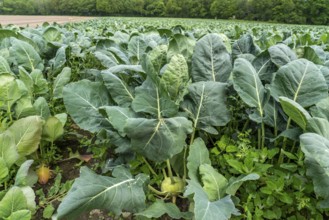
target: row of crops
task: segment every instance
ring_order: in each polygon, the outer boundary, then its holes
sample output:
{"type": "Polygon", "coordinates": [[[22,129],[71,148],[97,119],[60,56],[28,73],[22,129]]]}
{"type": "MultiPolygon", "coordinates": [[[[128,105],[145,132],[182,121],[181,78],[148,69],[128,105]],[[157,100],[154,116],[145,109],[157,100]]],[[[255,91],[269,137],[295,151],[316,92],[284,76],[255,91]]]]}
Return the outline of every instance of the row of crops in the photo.
{"type": "Polygon", "coordinates": [[[194,219],[199,220],[250,219],[326,219],[329,215],[329,100],[328,96],[329,74],[329,31],[324,27],[245,23],[209,20],[137,19],[96,19],[62,26],[48,24],[35,28],[2,27],[0,33],[0,219],[38,219],[37,213],[43,211],[43,218],[74,219],[95,209],[102,210],[117,219],[194,219]],[[72,184],[61,179],[62,172],[49,173],[63,160],[66,149],[62,145],[76,132],[76,139],[92,139],[86,147],[89,152],[96,148],[105,150],[109,156],[98,162],[100,170],[89,165],[78,167],[80,175],[72,184]],[[49,191],[59,197],[52,196],[45,205],[43,201],[49,191]],[[42,184],[48,184],[42,190],[38,190],[42,184]],[[52,175],[55,181],[47,182],[52,175]]]}

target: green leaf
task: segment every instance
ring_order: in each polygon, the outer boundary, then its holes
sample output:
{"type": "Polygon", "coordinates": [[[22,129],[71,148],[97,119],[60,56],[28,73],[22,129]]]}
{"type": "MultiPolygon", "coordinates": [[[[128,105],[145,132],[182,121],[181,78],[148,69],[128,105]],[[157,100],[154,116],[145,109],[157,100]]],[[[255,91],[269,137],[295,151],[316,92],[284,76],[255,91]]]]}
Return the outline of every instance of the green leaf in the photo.
{"type": "Polygon", "coordinates": [[[4,159],[6,166],[7,167],[9,168],[18,160],[19,156],[16,149],[15,141],[13,135],[10,131],[3,132],[5,133],[0,134],[0,158],[4,159]]]}
{"type": "Polygon", "coordinates": [[[34,95],[43,95],[47,94],[49,90],[48,87],[48,82],[45,78],[41,70],[37,69],[35,70],[33,70],[30,75],[33,80],[34,85],[33,87],[33,91],[34,95]]]}
{"type": "Polygon", "coordinates": [[[241,98],[249,107],[253,107],[257,109],[261,117],[263,116],[263,104],[265,97],[265,89],[261,82],[258,74],[250,62],[242,58],[239,58],[235,60],[233,72],[233,82],[234,88],[238,93],[241,98]]]}
{"type": "Polygon", "coordinates": [[[220,199],[224,195],[224,191],[227,186],[228,182],[226,178],[212,167],[211,165],[207,164],[204,164],[200,165],[199,170],[201,177],[204,189],[207,194],[210,201],[215,201],[220,199]]]}
{"type": "MultiPolygon", "coordinates": [[[[227,84],[219,82],[213,82],[210,81],[206,82],[199,82],[191,84],[188,88],[189,92],[184,101],[182,105],[183,109],[191,115],[189,116],[193,119],[194,123],[193,127],[209,131],[212,126],[224,126],[229,122],[231,118],[230,113],[226,106],[226,88],[227,84]]],[[[215,131],[211,133],[217,133],[216,129],[215,131]]]]}
{"type": "Polygon", "coordinates": [[[124,127],[128,118],[135,118],[139,116],[133,111],[129,108],[124,108],[116,106],[104,106],[106,107],[101,107],[100,110],[104,110],[107,116],[108,121],[110,122],[113,127],[113,128],[117,130],[121,136],[125,136],[124,127]]]}
{"type": "Polygon", "coordinates": [[[25,156],[29,155],[38,149],[39,144],[41,139],[42,129],[42,123],[43,125],[41,118],[38,116],[28,116],[30,117],[23,118],[16,121],[10,126],[8,130],[13,134],[15,141],[17,152],[18,152],[20,156],[25,156]]]}
{"type": "Polygon", "coordinates": [[[88,131],[93,132],[97,132],[101,129],[108,124],[103,116],[99,112],[98,108],[102,106],[106,106],[110,104],[110,98],[105,87],[101,83],[97,82],[93,82],[86,80],[82,80],[82,81],[71,83],[65,86],[63,90],[63,97],[65,106],[68,112],[76,124],[81,128],[88,131]]]}
{"type": "Polygon", "coordinates": [[[276,66],[280,67],[285,65],[297,59],[297,57],[293,50],[288,47],[287,45],[281,43],[270,47],[268,50],[269,53],[272,61],[276,66]]]}
{"type": "Polygon", "coordinates": [[[199,181],[199,169],[200,165],[205,164],[211,164],[211,162],[209,158],[209,152],[204,142],[201,138],[197,138],[197,140],[196,138],[191,146],[190,145],[189,154],[187,160],[187,164],[188,174],[189,178],[194,181],[199,181]]]}
{"type": "Polygon", "coordinates": [[[249,34],[245,34],[247,35],[243,35],[241,38],[234,42],[232,50],[232,53],[233,59],[236,59],[239,55],[244,54],[252,54],[256,56],[260,53],[260,48],[255,44],[251,35],[249,34]]]}
{"type": "Polygon", "coordinates": [[[10,51],[11,56],[14,57],[15,60],[18,66],[22,66],[27,70],[32,71],[35,69],[43,70],[44,68],[43,62],[38,53],[30,44],[20,40],[13,38],[11,38],[12,44],[10,51]]]}
{"type": "Polygon", "coordinates": [[[27,160],[21,165],[17,172],[15,179],[15,186],[23,187],[28,185],[28,180],[29,170],[34,161],[32,160],[27,160]]]}
{"type": "Polygon", "coordinates": [[[252,61],[252,65],[253,65],[261,80],[266,82],[271,83],[274,77],[274,73],[277,71],[277,67],[276,66],[271,60],[271,59],[270,55],[268,51],[265,51],[261,53],[252,61]]]}
{"type": "Polygon", "coordinates": [[[4,74],[0,75],[0,102],[3,102],[7,109],[7,104],[10,107],[18,100],[21,98],[22,94],[18,86],[17,82],[14,77],[14,76],[7,74],[4,74]]]}
{"type": "Polygon", "coordinates": [[[324,64],[324,63],[326,60],[326,54],[324,50],[319,46],[315,45],[310,46],[304,47],[304,54],[303,58],[307,59],[307,60],[311,61],[316,64],[324,64]]]}
{"type": "Polygon", "coordinates": [[[191,59],[194,49],[196,43],[194,39],[191,38],[181,34],[175,34],[171,39],[169,42],[167,57],[167,60],[170,60],[173,56],[178,54],[182,54],[187,62],[188,63],[190,63],[191,59]]]}
{"type": "Polygon", "coordinates": [[[189,195],[194,194],[193,199],[195,204],[194,207],[195,220],[225,220],[230,219],[232,215],[238,215],[239,213],[229,195],[224,198],[213,202],[209,201],[207,194],[204,191],[200,184],[194,181],[187,180],[188,184],[187,189],[185,192],[184,197],[189,195]]]}
{"type": "Polygon", "coordinates": [[[240,187],[245,181],[256,180],[257,180],[261,177],[257,174],[253,173],[252,174],[244,175],[240,175],[240,176],[236,178],[237,177],[231,177],[229,180],[228,187],[227,187],[225,192],[230,195],[235,195],[237,191],[240,187]]]}
{"type": "Polygon", "coordinates": [[[320,202],[324,203],[322,204],[327,204],[327,206],[321,208],[329,208],[329,190],[328,192],[329,184],[329,166],[328,162],[329,152],[329,140],[317,134],[313,133],[305,133],[300,136],[301,148],[305,155],[305,163],[307,168],[307,172],[306,174],[312,178],[314,186],[314,190],[317,196],[322,198],[325,200],[320,202]]]}
{"type": "Polygon", "coordinates": [[[53,142],[59,138],[64,134],[64,126],[61,121],[57,118],[53,116],[50,116],[46,121],[43,127],[42,139],[51,142],[53,142]]]}
{"type": "Polygon", "coordinates": [[[196,44],[192,59],[192,69],[191,74],[193,82],[206,81],[211,81],[226,82],[230,76],[232,70],[232,66],[230,54],[228,53],[220,35],[215,33],[211,33],[213,34],[208,34],[201,38],[196,44]]]}
{"type": "Polygon", "coordinates": [[[17,211],[27,209],[27,202],[24,194],[20,188],[14,186],[8,191],[0,202],[0,218],[3,219],[9,217],[13,213],[17,211]]]}
{"type": "Polygon", "coordinates": [[[323,118],[328,120],[329,122],[329,97],[323,99],[316,103],[316,105],[310,109],[312,111],[310,111],[313,117],[323,118]]]}
{"type": "Polygon", "coordinates": [[[103,53],[105,52],[100,52],[98,51],[94,54],[95,56],[101,63],[104,67],[109,68],[113,67],[117,65],[118,65],[118,61],[117,60],[113,54],[109,52],[105,54],[103,53]]]}
{"type": "Polygon", "coordinates": [[[305,131],[307,125],[307,121],[311,118],[310,114],[300,105],[296,102],[286,97],[279,97],[279,100],[282,107],[285,113],[296,123],[305,131]]]}
{"type": "Polygon", "coordinates": [[[9,65],[7,61],[4,57],[0,56],[0,75],[2,74],[11,73],[12,73],[12,72],[9,65]]]}
{"type": "Polygon", "coordinates": [[[71,189],[58,208],[58,218],[76,219],[81,213],[89,211],[93,209],[104,209],[112,212],[117,215],[121,214],[122,211],[135,212],[141,211],[144,207],[146,198],[143,189],[144,185],[148,178],[145,174],[139,174],[134,179],[127,170],[121,167],[115,169],[112,173],[113,177],[109,177],[97,175],[86,167],[81,167],[80,177],[76,179],[71,189]]]}
{"type": "Polygon", "coordinates": [[[102,75],[104,82],[105,85],[114,101],[120,106],[125,107],[129,107],[134,99],[134,93],[130,87],[122,80],[119,77],[108,71],[102,71],[102,75]]]}
{"type": "Polygon", "coordinates": [[[184,57],[181,55],[174,55],[171,59],[169,63],[165,66],[165,69],[160,80],[160,84],[162,84],[164,88],[169,94],[169,95],[173,101],[179,100],[179,102],[189,80],[189,78],[188,67],[184,57]]]}
{"type": "Polygon", "coordinates": [[[173,156],[181,152],[186,144],[185,140],[188,134],[192,132],[192,123],[185,118],[181,117],[174,117],[176,118],[156,119],[134,118],[127,119],[126,125],[124,130],[130,139],[131,137],[131,143],[134,150],[139,153],[151,160],[156,161],[163,161],[169,159],[173,156]]]}
{"type": "Polygon", "coordinates": [[[53,59],[49,60],[49,62],[52,68],[53,72],[54,76],[55,75],[61,71],[66,62],[66,52],[68,47],[69,46],[65,45],[61,47],[57,50],[55,57],[53,59]]]}
{"type": "Polygon", "coordinates": [[[51,115],[47,100],[43,97],[38,97],[36,101],[33,104],[33,106],[36,112],[36,114],[40,116],[44,119],[46,119],[51,116],[51,115]]]}
{"type": "Polygon", "coordinates": [[[327,119],[314,117],[315,118],[312,118],[308,119],[307,124],[306,131],[309,132],[316,133],[328,139],[329,141],[329,122],[327,119]]]}
{"type": "Polygon", "coordinates": [[[287,64],[279,69],[271,86],[271,95],[278,101],[280,96],[284,96],[291,99],[299,104],[304,108],[312,105],[317,103],[322,99],[328,97],[328,88],[325,80],[320,70],[311,62],[304,59],[298,59],[287,64]]]}
{"type": "Polygon", "coordinates": [[[161,116],[168,117],[172,117],[176,115],[178,110],[178,106],[171,100],[169,96],[162,88],[157,86],[151,79],[149,76],[145,82],[140,86],[136,88],[136,96],[132,103],[132,107],[135,112],[142,112],[149,113],[160,118],[161,116]]]}
{"type": "Polygon", "coordinates": [[[45,209],[43,211],[43,218],[48,219],[50,219],[54,213],[56,209],[54,207],[52,204],[48,204],[50,205],[47,205],[45,209]]]}
{"type": "Polygon", "coordinates": [[[18,210],[20,211],[16,211],[11,214],[8,218],[5,219],[7,220],[30,220],[32,218],[32,214],[30,210],[18,210]]]}
{"type": "Polygon", "coordinates": [[[58,99],[63,98],[63,90],[64,86],[70,82],[71,74],[71,68],[67,67],[65,67],[61,72],[55,79],[53,83],[53,99],[58,99]]]}
{"type": "Polygon", "coordinates": [[[141,212],[134,214],[137,216],[142,216],[152,219],[150,218],[154,218],[158,219],[165,214],[167,214],[173,219],[183,219],[181,218],[187,219],[191,219],[192,217],[192,213],[186,212],[181,212],[177,206],[175,204],[171,203],[166,203],[161,200],[157,200],[145,210],[141,212]]]}
{"type": "Polygon", "coordinates": [[[5,178],[8,177],[9,173],[9,168],[8,168],[5,160],[3,159],[5,158],[0,158],[0,183],[2,183],[5,178]]]}
{"type": "Polygon", "coordinates": [[[48,27],[43,31],[43,35],[42,35],[45,40],[49,42],[61,42],[62,40],[61,32],[55,27],[51,26],[49,27],[48,27]]]}

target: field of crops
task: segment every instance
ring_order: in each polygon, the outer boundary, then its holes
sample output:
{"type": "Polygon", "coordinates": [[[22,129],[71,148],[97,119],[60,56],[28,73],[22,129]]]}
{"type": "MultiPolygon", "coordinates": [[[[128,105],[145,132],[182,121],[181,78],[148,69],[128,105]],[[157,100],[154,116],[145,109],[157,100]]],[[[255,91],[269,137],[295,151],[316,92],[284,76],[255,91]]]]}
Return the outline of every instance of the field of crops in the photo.
{"type": "Polygon", "coordinates": [[[304,26],[212,20],[141,18],[104,18],[60,26],[46,23],[36,28],[22,28],[12,25],[0,28],[0,220],[57,219],[191,219],[198,220],[255,219],[321,220],[329,217],[329,34],[328,28],[320,26],[304,26]]]}

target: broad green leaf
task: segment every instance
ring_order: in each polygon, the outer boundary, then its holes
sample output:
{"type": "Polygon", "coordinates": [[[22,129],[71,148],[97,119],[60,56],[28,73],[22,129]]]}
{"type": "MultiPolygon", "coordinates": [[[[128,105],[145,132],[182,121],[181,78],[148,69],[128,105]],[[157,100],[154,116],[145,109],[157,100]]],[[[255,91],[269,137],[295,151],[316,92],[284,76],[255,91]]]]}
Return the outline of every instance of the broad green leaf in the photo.
{"type": "Polygon", "coordinates": [[[63,90],[63,95],[64,103],[68,113],[79,127],[85,130],[92,132],[97,132],[104,127],[107,123],[104,117],[99,113],[98,108],[102,106],[106,106],[110,104],[110,98],[105,87],[102,83],[97,82],[93,82],[86,80],[82,80],[82,81],[71,83],[65,86],[63,90]]]}
{"type": "Polygon", "coordinates": [[[24,210],[27,209],[27,202],[24,194],[20,188],[15,186],[8,191],[0,202],[0,219],[4,219],[9,217],[13,213],[20,210],[24,210]]]}
{"type": "Polygon", "coordinates": [[[314,117],[309,119],[308,118],[307,124],[306,131],[309,132],[315,133],[320,135],[328,139],[329,141],[329,122],[327,119],[314,117]]]}
{"type": "Polygon", "coordinates": [[[107,71],[102,71],[102,75],[104,82],[104,83],[110,94],[113,99],[119,106],[126,107],[130,106],[132,102],[134,99],[134,93],[130,87],[122,80],[111,72],[107,71]]]}
{"type": "Polygon", "coordinates": [[[196,43],[194,39],[191,38],[181,34],[175,34],[171,39],[169,43],[167,55],[167,60],[170,60],[174,55],[181,54],[185,57],[185,59],[189,64],[191,61],[191,59],[194,49],[196,43]]]}
{"type": "Polygon", "coordinates": [[[232,49],[232,53],[233,59],[236,59],[239,55],[244,54],[252,54],[256,56],[260,53],[260,48],[255,44],[251,35],[249,34],[245,34],[247,35],[243,35],[241,38],[234,42],[232,49]]]}
{"type": "Polygon", "coordinates": [[[194,124],[193,127],[195,128],[202,129],[208,132],[217,133],[213,126],[224,126],[230,121],[231,117],[229,112],[226,106],[226,88],[227,84],[219,82],[213,82],[210,81],[206,82],[199,82],[191,84],[188,88],[189,92],[184,101],[182,105],[183,109],[188,113],[193,120],[194,124]]]}
{"type": "Polygon", "coordinates": [[[38,114],[35,109],[33,105],[32,104],[32,97],[31,97],[28,95],[24,95],[17,101],[14,110],[15,110],[15,114],[16,118],[20,119],[25,117],[34,115],[38,114]]]}
{"type": "Polygon", "coordinates": [[[315,106],[310,109],[311,114],[313,117],[317,117],[327,119],[329,122],[329,97],[326,98],[321,100],[315,104],[315,106]]]}
{"type": "Polygon", "coordinates": [[[15,142],[13,135],[10,131],[3,132],[5,133],[0,134],[0,158],[4,159],[5,162],[7,167],[9,168],[18,160],[19,156],[15,147],[16,147],[15,142]]]}
{"type": "Polygon", "coordinates": [[[167,63],[167,54],[168,46],[166,45],[160,45],[156,47],[153,50],[148,53],[148,58],[149,56],[150,61],[153,65],[155,72],[160,73],[161,68],[167,63]]]}
{"type": "Polygon", "coordinates": [[[42,129],[42,123],[43,125],[41,118],[38,116],[28,116],[30,117],[23,118],[16,121],[10,126],[8,130],[13,134],[17,151],[18,152],[20,156],[26,156],[32,153],[37,150],[41,139],[42,129]]]}
{"type": "Polygon", "coordinates": [[[233,82],[234,88],[238,93],[241,98],[248,106],[253,107],[257,109],[261,117],[263,117],[263,104],[265,97],[265,89],[261,82],[258,74],[250,62],[242,58],[235,59],[235,62],[233,72],[233,82]]]}
{"type": "Polygon", "coordinates": [[[42,35],[45,40],[49,42],[61,42],[62,40],[61,32],[55,27],[49,26],[51,27],[49,27],[44,30],[42,35]]]}
{"type": "Polygon", "coordinates": [[[307,121],[311,118],[310,114],[300,105],[296,102],[286,97],[279,97],[279,100],[282,107],[285,113],[296,123],[305,131],[307,125],[307,121]]]}
{"type": "Polygon", "coordinates": [[[225,220],[230,219],[232,215],[238,215],[239,213],[234,204],[230,196],[227,196],[224,198],[213,202],[209,201],[208,197],[206,193],[200,184],[194,181],[187,180],[188,184],[187,188],[185,192],[184,197],[189,195],[194,194],[193,198],[194,202],[194,215],[195,220],[225,220]]]}
{"type": "Polygon", "coordinates": [[[256,180],[257,180],[261,177],[257,174],[253,173],[252,174],[244,175],[240,175],[240,176],[236,178],[237,177],[232,177],[230,178],[228,183],[228,187],[227,187],[225,192],[230,195],[235,195],[237,191],[240,187],[245,181],[256,180]]]}
{"type": "Polygon", "coordinates": [[[65,125],[67,121],[67,114],[65,113],[59,113],[61,114],[57,114],[53,116],[55,117],[59,120],[60,120],[63,126],[65,126],[65,125]]]}
{"type": "Polygon", "coordinates": [[[33,87],[33,91],[34,95],[43,95],[47,94],[49,90],[48,87],[48,82],[45,78],[41,70],[37,69],[35,70],[33,70],[30,75],[33,80],[34,85],[33,87]]]}
{"type": "Polygon", "coordinates": [[[136,58],[138,62],[142,57],[144,53],[145,53],[148,46],[149,46],[150,42],[147,42],[147,39],[144,37],[146,36],[142,34],[142,35],[133,36],[130,40],[128,44],[128,48],[129,56],[132,57],[136,58]]]}
{"type": "Polygon", "coordinates": [[[14,76],[7,74],[3,74],[1,75],[0,76],[0,102],[3,102],[6,107],[6,111],[8,106],[11,108],[11,107],[15,102],[21,98],[22,94],[18,86],[17,82],[14,77],[14,76]]]}
{"type": "Polygon", "coordinates": [[[193,82],[206,81],[211,81],[226,82],[230,76],[232,70],[232,66],[230,54],[228,53],[224,44],[219,34],[214,33],[208,34],[201,38],[196,44],[192,59],[192,69],[191,74],[193,82]]]}
{"type": "Polygon", "coordinates": [[[8,73],[12,73],[12,72],[9,65],[7,61],[4,57],[0,56],[0,75],[3,74],[8,73]]]}
{"type": "Polygon", "coordinates": [[[57,211],[59,220],[65,217],[67,219],[77,219],[82,212],[87,212],[94,209],[104,209],[119,215],[122,211],[135,212],[141,211],[144,207],[146,198],[143,189],[144,185],[148,178],[145,174],[139,174],[134,178],[127,170],[122,167],[116,168],[112,173],[113,177],[99,176],[86,167],[82,167],[80,173],[80,177],[76,179],[72,187],[65,198],[64,198],[57,211]]]}
{"type": "Polygon", "coordinates": [[[95,56],[101,63],[104,67],[109,68],[116,66],[118,63],[118,62],[114,56],[114,55],[109,52],[105,54],[104,52],[100,52],[98,51],[94,54],[95,56]]]}
{"type": "Polygon", "coordinates": [[[21,165],[17,172],[15,179],[15,186],[21,187],[26,186],[27,186],[28,182],[27,179],[29,174],[29,170],[34,161],[32,160],[27,160],[21,165]]]}
{"type": "Polygon", "coordinates": [[[1,157],[0,160],[0,183],[5,182],[3,181],[7,176],[8,178],[9,173],[9,169],[4,158],[1,157]]]}
{"type": "Polygon", "coordinates": [[[168,117],[172,117],[176,115],[178,110],[178,106],[172,101],[167,93],[159,85],[159,87],[148,77],[141,86],[137,87],[135,91],[135,98],[132,103],[132,107],[135,112],[140,112],[149,113],[160,118],[161,116],[168,117]]]}
{"type": "Polygon", "coordinates": [[[71,74],[71,68],[67,67],[65,67],[61,72],[55,79],[53,83],[53,99],[58,99],[63,98],[63,90],[64,86],[70,82],[71,74]]]}
{"type": "Polygon", "coordinates": [[[32,214],[30,210],[18,210],[20,211],[16,211],[11,214],[8,218],[5,219],[7,220],[30,220],[32,218],[32,214]]]}
{"type": "Polygon", "coordinates": [[[43,62],[38,53],[31,45],[23,41],[14,38],[10,38],[12,39],[12,45],[10,49],[10,53],[12,57],[14,57],[16,62],[18,66],[22,66],[27,70],[32,71],[36,69],[43,70],[44,68],[43,62]]]}
{"type": "Polygon", "coordinates": [[[57,118],[53,116],[52,116],[48,118],[47,119],[43,127],[42,139],[48,141],[52,143],[59,138],[64,134],[64,126],[61,121],[57,118]]]}
{"type": "Polygon", "coordinates": [[[189,154],[187,158],[187,163],[188,175],[189,179],[199,182],[199,169],[200,165],[205,164],[211,164],[211,162],[209,158],[209,152],[204,142],[201,138],[196,138],[198,139],[195,139],[189,150],[189,154]]]}
{"type": "MultiPolygon", "coordinates": [[[[20,187],[20,188],[22,191],[24,195],[27,202],[27,208],[32,211],[34,211],[36,208],[36,197],[33,189],[29,186],[23,186],[25,187],[20,187]]],[[[30,178],[29,174],[27,174],[26,179],[30,178]]],[[[36,181],[32,184],[35,184],[37,181],[37,179],[35,179],[36,181]]],[[[28,182],[28,180],[26,180],[26,185],[28,182]]]]}
{"type": "Polygon", "coordinates": [[[136,118],[138,115],[133,111],[129,108],[124,108],[116,106],[104,106],[106,107],[101,107],[100,110],[104,110],[107,116],[108,121],[110,122],[114,129],[116,129],[119,133],[120,135],[125,136],[124,127],[128,118],[136,118]]]}
{"type": "Polygon", "coordinates": [[[141,212],[134,214],[137,216],[142,216],[146,217],[150,219],[154,218],[158,219],[165,214],[166,214],[172,218],[173,219],[191,219],[192,217],[192,213],[186,212],[181,212],[177,206],[175,204],[171,203],[165,203],[165,202],[161,200],[157,200],[145,210],[141,212]]]}
{"type": "Polygon", "coordinates": [[[304,53],[303,58],[307,59],[307,60],[311,61],[316,64],[324,64],[324,63],[326,60],[326,54],[324,50],[319,46],[315,45],[310,46],[304,47],[304,53]]]}
{"type": "Polygon", "coordinates": [[[305,163],[307,168],[307,172],[306,174],[312,178],[314,186],[314,190],[317,196],[324,199],[324,201],[320,201],[328,206],[321,208],[329,208],[328,204],[329,200],[329,190],[328,192],[329,184],[329,166],[328,162],[329,152],[329,140],[317,134],[313,133],[305,133],[300,136],[301,148],[305,155],[305,163]]]}
{"type": "Polygon", "coordinates": [[[181,117],[176,117],[174,118],[149,119],[143,118],[131,118],[127,119],[126,125],[124,130],[130,139],[131,137],[131,143],[134,150],[139,153],[151,160],[156,161],[163,161],[169,159],[173,156],[181,152],[186,144],[185,140],[188,134],[192,132],[192,123],[185,118],[181,117]]]}
{"type": "Polygon", "coordinates": [[[181,55],[174,55],[171,59],[169,63],[166,65],[161,77],[160,82],[163,86],[165,90],[169,93],[169,95],[173,101],[179,100],[180,101],[182,94],[184,91],[188,82],[189,78],[188,67],[184,57],[181,55]]]}
{"type": "Polygon", "coordinates": [[[263,120],[265,124],[266,124],[278,130],[278,131],[282,131],[286,129],[286,121],[283,116],[282,111],[283,113],[282,109],[278,103],[272,98],[270,98],[268,102],[265,104],[264,109],[265,116],[263,120]]]}
{"type": "Polygon", "coordinates": [[[65,45],[61,47],[57,50],[55,57],[53,59],[49,60],[49,62],[52,67],[53,73],[54,71],[53,75],[56,75],[56,73],[60,72],[62,67],[64,66],[67,60],[66,59],[67,56],[66,55],[67,47],[68,49],[67,45],[65,45]]]}
{"type": "Polygon", "coordinates": [[[212,167],[210,164],[204,164],[200,165],[199,170],[201,177],[203,185],[203,188],[207,194],[210,201],[215,201],[221,199],[224,194],[225,189],[227,186],[228,182],[226,178],[212,167]]]}
{"type": "Polygon", "coordinates": [[[137,72],[142,73],[145,71],[143,70],[141,65],[129,65],[121,64],[119,65],[118,65],[111,67],[106,70],[108,72],[110,72],[114,74],[122,73],[127,74],[130,72],[137,72]]]}
{"type": "Polygon", "coordinates": [[[270,47],[268,50],[269,53],[272,61],[277,67],[281,67],[287,64],[292,61],[296,60],[297,58],[297,57],[293,50],[288,47],[287,45],[281,43],[270,47]]]}
{"type": "Polygon", "coordinates": [[[255,69],[261,80],[267,82],[267,83],[271,83],[274,77],[275,72],[277,71],[277,67],[276,66],[271,60],[271,59],[270,55],[268,51],[265,51],[261,53],[252,61],[252,64],[255,69]]]}
{"type": "Polygon", "coordinates": [[[26,88],[27,92],[30,96],[33,96],[34,84],[33,80],[30,74],[30,73],[27,72],[23,67],[19,67],[19,78],[24,84],[26,88]]]}
{"type": "Polygon", "coordinates": [[[22,34],[18,32],[13,30],[1,29],[0,32],[0,41],[1,41],[6,38],[10,38],[12,37],[26,42],[33,46],[36,49],[38,49],[38,47],[34,41],[29,38],[22,35],[22,34]]]}
{"type": "Polygon", "coordinates": [[[320,65],[318,65],[318,67],[323,75],[325,79],[328,86],[329,88],[329,67],[320,65]]]}
{"type": "Polygon", "coordinates": [[[33,104],[33,106],[36,112],[36,114],[40,116],[44,119],[46,119],[51,116],[51,115],[47,100],[43,97],[39,97],[33,104]]]}
{"type": "Polygon", "coordinates": [[[271,86],[271,95],[278,101],[280,96],[284,96],[291,99],[299,104],[304,108],[312,105],[317,103],[322,99],[328,97],[328,88],[325,80],[320,70],[311,62],[304,59],[298,59],[287,64],[279,69],[271,86]]]}

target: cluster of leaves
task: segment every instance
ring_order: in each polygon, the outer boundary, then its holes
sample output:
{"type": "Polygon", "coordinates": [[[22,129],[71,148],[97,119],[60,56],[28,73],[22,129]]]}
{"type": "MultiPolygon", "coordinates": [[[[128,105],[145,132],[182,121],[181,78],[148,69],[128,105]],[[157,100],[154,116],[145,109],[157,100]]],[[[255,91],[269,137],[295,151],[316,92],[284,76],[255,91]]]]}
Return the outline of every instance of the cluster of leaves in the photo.
{"type": "MultiPolygon", "coordinates": [[[[96,135],[97,141],[114,152],[103,168],[104,175],[99,175],[85,166],[81,168],[81,173],[60,205],[54,218],[78,218],[82,213],[95,209],[103,209],[117,215],[127,212],[139,219],[158,218],[165,214],[175,219],[244,219],[307,219],[311,218],[320,219],[328,215],[328,179],[326,157],[328,142],[328,77],[329,72],[328,33],[319,28],[312,32],[304,31],[297,27],[279,29],[271,26],[238,26],[234,23],[216,28],[211,34],[207,28],[195,27],[189,31],[179,25],[172,28],[164,28],[160,22],[154,26],[141,26],[129,21],[125,23],[117,21],[111,23],[101,19],[62,27],[45,25],[37,28],[19,30],[12,26],[0,31],[0,85],[1,122],[0,145],[5,151],[0,160],[1,174],[4,183],[3,200],[6,205],[12,188],[32,185],[13,182],[16,168],[29,157],[34,158],[39,155],[45,163],[50,163],[54,155],[54,141],[63,135],[66,116],[65,110],[79,127],[96,135]],[[187,204],[189,208],[180,210],[177,201],[187,204]]],[[[5,213],[0,218],[7,218],[22,210],[30,218],[35,206],[26,205],[5,213]]],[[[58,188],[60,177],[48,196],[62,199],[69,186],[58,188]]],[[[48,219],[54,210],[51,201],[47,201],[44,194],[37,192],[47,211],[43,213],[48,219]]],[[[26,204],[31,200],[26,196],[26,204]]]]}

